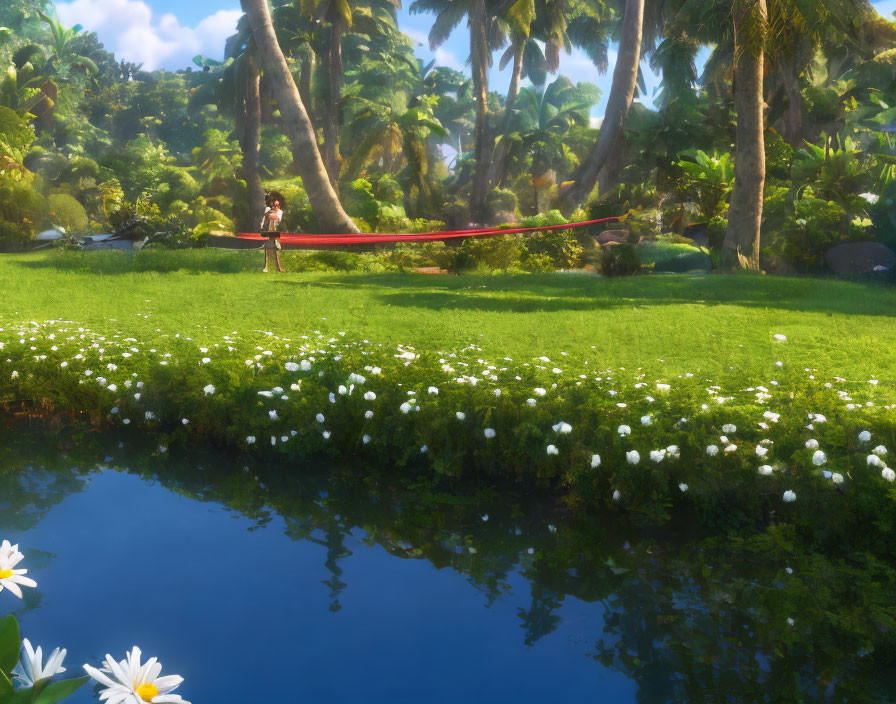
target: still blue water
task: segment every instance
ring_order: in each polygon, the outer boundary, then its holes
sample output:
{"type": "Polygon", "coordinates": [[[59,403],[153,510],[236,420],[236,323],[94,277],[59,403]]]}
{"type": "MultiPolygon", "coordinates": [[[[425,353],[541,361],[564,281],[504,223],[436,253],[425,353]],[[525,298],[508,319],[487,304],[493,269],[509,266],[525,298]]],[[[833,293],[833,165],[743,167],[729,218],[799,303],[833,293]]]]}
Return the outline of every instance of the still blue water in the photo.
{"type": "MultiPolygon", "coordinates": [[[[0,617],[12,610],[34,644],[67,647],[69,676],[111,654],[120,659],[133,644],[186,680],[178,692],[196,704],[289,704],[293,702],[751,702],[893,702],[896,691],[891,652],[878,659],[863,623],[887,624],[888,613],[855,613],[869,585],[892,579],[888,566],[811,552],[779,531],[727,538],[692,532],[693,521],[658,528],[638,527],[617,511],[604,515],[581,504],[571,509],[557,496],[489,485],[451,485],[410,469],[381,473],[365,467],[246,466],[247,458],[186,454],[178,457],[105,439],[32,436],[0,444],[0,538],[18,542],[38,587],[21,600],[0,592],[0,617]]],[[[96,701],[90,686],[72,698],[73,704],[96,701]]]]}
{"type": "MultiPolygon", "coordinates": [[[[108,651],[120,657],[134,643],[185,679],[179,693],[195,702],[378,702],[549,701],[559,695],[570,702],[592,699],[597,691],[608,701],[632,701],[635,686],[625,675],[604,669],[588,655],[602,626],[602,607],[567,597],[555,614],[560,620],[555,631],[527,646],[520,615],[532,606],[531,584],[513,569],[505,577],[506,587],[493,603],[462,574],[450,568],[439,569],[426,559],[403,559],[366,540],[366,531],[356,527],[345,533],[329,570],[326,531],[312,531],[306,540],[289,538],[284,518],[275,516],[263,526],[216,502],[201,502],[178,494],[150,480],[101,467],[75,481],[79,489],[48,509],[33,527],[19,531],[0,518],[0,535],[20,544],[39,586],[39,604],[20,613],[23,633],[36,644],[67,647],[70,672],[85,662],[98,663],[108,651]]],[[[34,468],[28,484],[52,483],[48,472],[34,468]]],[[[10,594],[2,593],[3,612],[18,605],[10,594]]],[[[93,695],[84,688],[76,701],[92,701],[93,695]]]]}

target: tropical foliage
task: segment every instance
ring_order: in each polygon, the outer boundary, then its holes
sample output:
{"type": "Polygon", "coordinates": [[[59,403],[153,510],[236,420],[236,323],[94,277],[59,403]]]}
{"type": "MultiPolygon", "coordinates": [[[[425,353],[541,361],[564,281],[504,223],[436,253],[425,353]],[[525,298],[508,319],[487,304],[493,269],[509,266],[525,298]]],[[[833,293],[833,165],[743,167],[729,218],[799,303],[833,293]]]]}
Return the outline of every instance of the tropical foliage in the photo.
{"type": "MultiPolygon", "coordinates": [[[[706,229],[713,263],[803,271],[821,268],[826,250],[839,242],[877,239],[892,244],[895,221],[886,205],[896,194],[896,62],[896,24],[880,16],[866,0],[764,4],[671,2],[416,0],[409,9],[433,18],[429,44],[439,47],[453,31],[470,31],[471,71],[461,72],[415,58],[415,42],[400,31],[393,0],[352,3],[275,0],[270,14],[276,46],[256,44],[248,14],[240,20],[219,61],[197,55],[194,69],[146,72],[107,53],[92,33],[60,23],[50,2],[18,0],[0,12],[0,61],[7,65],[0,81],[0,244],[19,247],[44,228],[61,227],[78,234],[113,230],[123,213],[154,213],[199,235],[257,228],[267,193],[295,193],[296,204],[286,202],[287,222],[294,228],[322,228],[320,197],[333,198],[348,214],[335,227],[415,230],[414,219],[461,227],[473,222],[503,223],[559,207],[570,217],[578,205],[600,215],[621,215],[637,237],[678,236],[706,229]],[[593,64],[595,76],[609,69],[608,47],[615,36],[624,55],[635,40],[663,81],[653,96],[647,95],[639,72],[631,101],[627,75],[612,81],[605,129],[594,128],[599,93],[591,81],[575,84],[564,76],[564,53],[578,47],[593,64]],[[315,138],[321,171],[311,171],[288,125],[300,102],[315,138]],[[754,96],[738,95],[734,73],[764,67],[758,89],[769,109],[759,125],[754,96]],[[286,100],[265,62],[270,49],[283,56],[296,89],[286,113],[278,100],[286,100]],[[489,90],[489,70],[510,71],[506,95],[489,90]]],[[[596,259],[585,257],[577,265],[597,265],[596,259]]]]}

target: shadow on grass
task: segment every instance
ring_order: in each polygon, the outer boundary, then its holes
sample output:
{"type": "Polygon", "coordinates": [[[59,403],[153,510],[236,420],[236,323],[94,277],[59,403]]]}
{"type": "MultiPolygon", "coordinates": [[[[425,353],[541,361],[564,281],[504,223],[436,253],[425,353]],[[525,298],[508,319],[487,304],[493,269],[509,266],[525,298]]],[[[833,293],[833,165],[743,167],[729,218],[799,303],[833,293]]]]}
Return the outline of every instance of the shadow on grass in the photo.
{"type": "Polygon", "coordinates": [[[118,275],[148,272],[161,273],[172,273],[176,272],[233,274],[262,268],[263,255],[259,252],[244,250],[236,250],[223,253],[219,250],[151,250],[133,253],[116,250],[97,251],[54,251],[37,254],[18,255],[11,257],[6,261],[27,269],[105,275],[118,275]]]}
{"type": "Polygon", "coordinates": [[[434,277],[393,274],[324,276],[308,281],[278,281],[279,285],[364,291],[383,304],[398,307],[495,312],[518,312],[599,311],[613,308],[692,304],[707,306],[727,305],[846,315],[896,316],[896,288],[885,284],[847,282],[834,279],[810,278],[780,278],[752,275],[679,275],[645,276],[611,280],[581,275],[550,274],[544,275],[475,275],[434,277]]]}
{"type": "MultiPolygon", "coordinates": [[[[282,279],[276,273],[258,284],[362,292],[381,304],[395,307],[511,313],[586,311],[688,304],[708,306],[725,305],[847,315],[896,316],[896,287],[889,284],[845,281],[825,278],[792,278],[750,275],[659,275],[612,279],[568,274],[520,275],[505,274],[449,276],[410,275],[398,273],[310,273],[306,275],[294,273],[282,279]]],[[[155,250],[131,254],[118,251],[80,252],[55,252],[10,256],[6,262],[28,269],[103,275],[154,273],[234,274],[259,270],[263,260],[261,252],[209,250],[155,250]]],[[[284,263],[289,273],[291,257],[284,257],[284,263]]]]}

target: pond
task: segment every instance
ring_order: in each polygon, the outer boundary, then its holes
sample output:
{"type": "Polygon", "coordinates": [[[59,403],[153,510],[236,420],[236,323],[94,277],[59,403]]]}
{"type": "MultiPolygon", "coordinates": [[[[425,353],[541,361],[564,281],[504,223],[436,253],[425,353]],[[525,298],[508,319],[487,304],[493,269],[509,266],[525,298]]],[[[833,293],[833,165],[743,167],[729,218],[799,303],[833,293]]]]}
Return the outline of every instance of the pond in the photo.
{"type": "MultiPolygon", "coordinates": [[[[34,644],[67,647],[69,673],[137,644],[186,680],[178,692],[193,702],[525,702],[593,700],[627,702],[775,700],[775,692],[791,691],[809,699],[883,700],[895,690],[847,635],[809,634],[800,629],[802,592],[780,588],[798,623],[794,628],[762,606],[762,590],[776,589],[780,566],[758,566],[712,544],[689,550],[696,536],[662,537],[619,521],[567,512],[552,497],[519,495],[510,487],[433,491],[431,483],[408,476],[384,478],[354,467],[248,466],[239,457],[172,456],[109,440],[24,437],[6,445],[0,460],[0,537],[19,543],[39,589],[27,591],[24,603],[0,593],[0,616],[12,608],[34,644]],[[729,555],[735,572],[714,578],[712,560],[729,555]]],[[[87,686],[71,702],[95,701],[87,686]]]]}

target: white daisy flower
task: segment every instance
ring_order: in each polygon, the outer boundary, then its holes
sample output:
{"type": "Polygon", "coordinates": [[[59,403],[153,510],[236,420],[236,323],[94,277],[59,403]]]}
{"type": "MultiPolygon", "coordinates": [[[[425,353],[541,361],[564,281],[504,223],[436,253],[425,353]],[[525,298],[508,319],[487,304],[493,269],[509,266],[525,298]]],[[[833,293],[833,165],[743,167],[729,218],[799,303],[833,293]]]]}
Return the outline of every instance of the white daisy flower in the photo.
{"type": "Polygon", "coordinates": [[[620,425],[617,431],[620,436],[623,437],[627,436],[631,434],[631,430],[630,426],[626,425],[620,425]]]}
{"type": "Polygon", "coordinates": [[[678,485],[680,490],[682,493],[687,492],[689,487],[686,483],[681,483],[678,485]]]}
{"type": "Polygon", "coordinates": [[[601,459],[599,454],[592,454],[591,461],[591,468],[595,468],[599,467],[601,463],[601,459]]]}
{"type": "Polygon", "coordinates": [[[896,472],[886,466],[881,472],[881,476],[889,482],[893,482],[896,477],[896,472]]]}
{"type": "Polygon", "coordinates": [[[484,435],[486,439],[491,439],[495,437],[496,433],[494,429],[490,428],[485,428],[484,431],[484,435]]]}
{"type": "Polygon", "coordinates": [[[563,434],[569,434],[572,430],[572,426],[562,420],[552,427],[555,432],[563,434]]]}
{"type": "Polygon", "coordinates": [[[11,545],[8,540],[4,540],[0,546],[0,592],[5,588],[21,599],[23,596],[19,585],[35,588],[38,584],[33,580],[24,576],[28,569],[15,569],[16,565],[25,557],[18,549],[18,545],[11,545]]]}
{"type": "Polygon", "coordinates": [[[882,445],[879,445],[872,450],[872,454],[882,457],[887,454],[887,448],[882,445]]]}
{"type": "Polygon", "coordinates": [[[461,421],[465,420],[466,416],[464,412],[460,411],[459,411],[455,413],[457,420],[461,421]]]}
{"type": "Polygon", "coordinates": [[[612,497],[614,501],[619,501],[621,498],[621,492],[617,489],[618,490],[614,490],[612,497]]]}
{"type": "Polygon", "coordinates": [[[728,434],[732,434],[736,433],[737,429],[736,425],[730,424],[725,424],[722,428],[723,433],[728,434]]]}
{"type": "Polygon", "coordinates": [[[832,481],[835,485],[839,485],[843,483],[844,482],[844,478],[842,474],[838,473],[833,473],[831,477],[832,481]]]}
{"type": "Polygon", "coordinates": [[[815,439],[811,439],[806,441],[805,446],[808,449],[816,449],[820,446],[819,445],[818,441],[815,439]]]}
{"type": "Polygon", "coordinates": [[[640,455],[638,451],[634,450],[626,452],[626,459],[629,464],[633,465],[637,465],[640,461],[640,455]]]}
{"type": "Polygon", "coordinates": [[[25,637],[19,662],[11,673],[24,687],[31,687],[40,680],[49,678],[66,671],[62,664],[67,652],[65,649],[55,648],[49,656],[45,666],[43,662],[43,655],[41,645],[34,649],[29,640],[25,637]]]}
{"type": "Polygon", "coordinates": [[[547,446],[546,450],[548,455],[556,455],[560,454],[558,449],[555,445],[552,444],[547,446]]]}
{"type": "Polygon", "coordinates": [[[859,433],[858,438],[862,442],[869,442],[871,439],[871,433],[866,430],[859,433]]]}
{"type": "Polygon", "coordinates": [[[172,703],[189,704],[178,695],[170,693],[182,683],[183,678],[177,675],[159,677],[162,667],[156,658],[150,658],[145,664],[141,664],[141,651],[135,645],[123,661],[117,662],[108,653],[101,670],[85,664],[84,669],[94,679],[106,688],[100,695],[101,700],[105,700],[109,704],[142,704],[147,701],[156,704],[172,703]]]}
{"type": "Polygon", "coordinates": [[[816,450],[813,455],[812,460],[813,464],[817,466],[823,465],[827,462],[827,458],[824,452],[820,450],[816,450]]]}
{"type": "Polygon", "coordinates": [[[216,389],[215,388],[212,384],[207,384],[203,389],[203,390],[206,395],[210,395],[214,394],[216,389]]]}
{"type": "Polygon", "coordinates": [[[772,474],[773,470],[772,466],[765,464],[767,465],[762,465],[758,468],[758,472],[762,475],[768,476],[772,474]]]}
{"type": "Polygon", "coordinates": [[[791,490],[786,490],[783,495],[783,501],[788,503],[796,501],[796,493],[791,490]]]}
{"type": "Polygon", "coordinates": [[[706,449],[706,454],[710,456],[714,456],[718,454],[719,450],[718,446],[714,445],[709,445],[706,449]]]}

